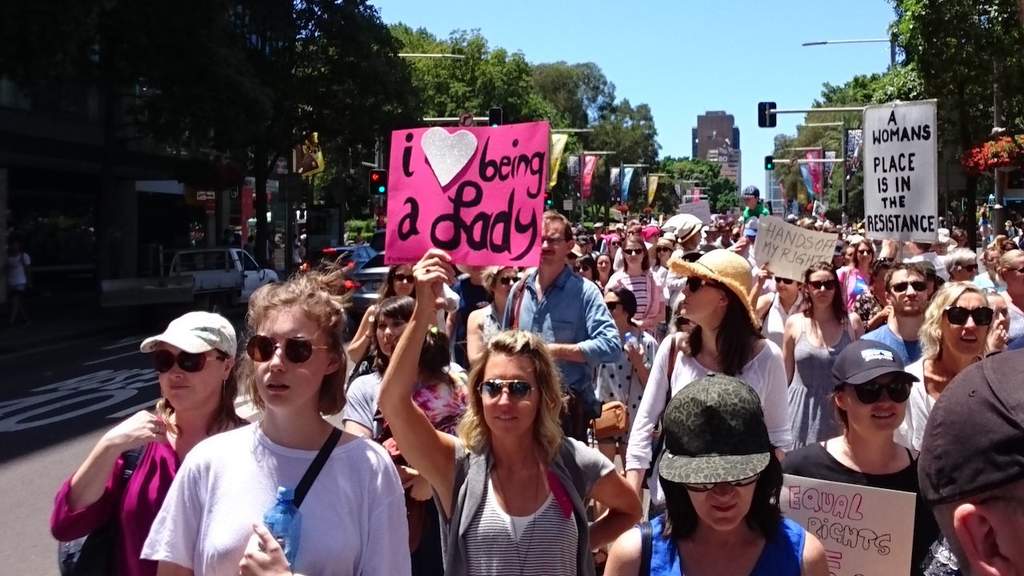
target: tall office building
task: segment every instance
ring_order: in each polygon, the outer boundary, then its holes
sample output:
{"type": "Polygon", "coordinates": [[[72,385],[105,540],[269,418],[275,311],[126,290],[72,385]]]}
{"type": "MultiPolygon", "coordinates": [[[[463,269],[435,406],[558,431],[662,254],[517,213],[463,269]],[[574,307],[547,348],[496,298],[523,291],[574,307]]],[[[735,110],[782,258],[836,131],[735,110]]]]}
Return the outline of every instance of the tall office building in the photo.
{"type": "Polygon", "coordinates": [[[734,116],[723,111],[708,111],[697,117],[697,126],[692,129],[692,157],[722,164],[722,175],[734,180],[737,186],[741,186],[740,149],[740,130],[735,124],[734,116]]]}

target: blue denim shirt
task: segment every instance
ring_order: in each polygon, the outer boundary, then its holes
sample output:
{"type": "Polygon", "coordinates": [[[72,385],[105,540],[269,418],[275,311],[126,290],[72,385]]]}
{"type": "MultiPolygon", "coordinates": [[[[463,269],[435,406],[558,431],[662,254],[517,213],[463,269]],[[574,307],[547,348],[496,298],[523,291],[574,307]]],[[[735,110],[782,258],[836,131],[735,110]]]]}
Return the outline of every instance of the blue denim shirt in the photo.
{"type": "Polygon", "coordinates": [[[518,310],[519,329],[539,334],[548,343],[577,344],[587,359],[586,363],[557,360],[565,386],[586,402],[588,416],[600,415],[600,403],[595,394],[594,369],[600,363],[613,361],[622,350],[622,342],[599,289],[595,284],[575,274],[566,266],[542,296],[537,294],[536,269],[509,293],[502,327],[511,330],[519,291],[524,291],[518,310]]]}

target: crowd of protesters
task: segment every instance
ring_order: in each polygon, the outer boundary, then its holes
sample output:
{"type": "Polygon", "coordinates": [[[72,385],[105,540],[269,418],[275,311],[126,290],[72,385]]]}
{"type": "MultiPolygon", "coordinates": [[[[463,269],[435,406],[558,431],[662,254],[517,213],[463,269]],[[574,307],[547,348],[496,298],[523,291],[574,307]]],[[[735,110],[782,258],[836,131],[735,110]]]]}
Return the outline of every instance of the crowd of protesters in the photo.
{"type": "Polygon", "coordinates": [[[260,289],[249,302],[246,343],[239,347],[232,324],[216,314],[188,313],[142,344],[159,374],[161,399],[154,412],[142,411],[107,432],[58,492],[51,520],[52,535],[63,542],[93,536],[112,526],[109,573],[139,575],[218,574],[465,575],[829,574],[824,542],[784,515],[779,503],[784,473],[916,494],[910,574],[1016,574],[1024,569],[1024,352],[1024,278],[1024,251],[1003,237],[974,252],[960,230],[941,231],[935,243],[880,242],[822,220],[789,218],[794,225],[837,234],[835,257],[785,278],[756,263],[758,222],[767,212],[751,186],[737,217],[677,217],[670,228],[638,221],[584,229],[555,211],[544,213],[537,268],[456,266],[448,253],[432,249],[417,262],[392,266],[379,295],[347,345],[343,269],[327,266],[260,289]],[[302,520],[297,555],[285,555],[290,542],[263,524],[281,489],[294,489],[302,520]],[[236,417],[233,402],[242,391],[259,411],[253,424],[236,417]],[[341,430],[323,417],[340,413],[341,430]]]}

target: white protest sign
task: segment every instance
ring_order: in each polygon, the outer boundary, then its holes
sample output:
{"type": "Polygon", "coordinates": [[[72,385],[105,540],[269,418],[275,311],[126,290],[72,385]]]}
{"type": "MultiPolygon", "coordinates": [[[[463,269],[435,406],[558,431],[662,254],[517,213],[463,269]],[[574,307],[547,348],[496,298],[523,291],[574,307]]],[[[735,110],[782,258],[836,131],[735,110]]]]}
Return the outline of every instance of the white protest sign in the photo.
{"type": "Polygon", "coordinates": [[[910,573],[916,496],[911,493],[785,475],[780,501],[781,509],[785,516],[797,522],[819,539],[825,548],[830,574],[834,576],[881,576],[910,573]]]}
{"type": "Polygon", "coordinates": [[[777,276],[802,281],[804,271],[813,264],[823,261],[831,263],[837,240],[837,234],[809,230],[787,223],[780,218],[772,216],[763,216],[759,218],[755,250],[755,259],[758,266],[762,267],[766,266],[777,276]]]}
{"type": "Polygon", "coordinates": [[[865,217],[867,236],[871,238],[931,242],[935,240],[938,226],[937,145],[936,100],[893,103],[866,107],[864,114],[863,150],[865,217]]]}
{"type": "Polygon", "coordinates": [[[709,203],[705,200],[698,200],[700,201],[680,204],[677,209],[677,213],[682,214],[690,214],[699,218],[705,225],[711,221],[711,212],[709,203]]]}

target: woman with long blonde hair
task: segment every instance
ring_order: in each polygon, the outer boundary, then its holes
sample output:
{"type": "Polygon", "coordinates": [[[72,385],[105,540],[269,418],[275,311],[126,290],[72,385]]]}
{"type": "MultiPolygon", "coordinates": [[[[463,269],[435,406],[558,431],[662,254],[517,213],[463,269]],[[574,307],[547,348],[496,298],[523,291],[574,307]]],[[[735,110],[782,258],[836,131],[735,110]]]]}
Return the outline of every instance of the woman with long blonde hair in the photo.
{"type": "MultiPolygon", "coordinates": [[[[445,569],[448,576],[471,574],[543,574],[555,576],[594,575],[591,550],[608,543],[640,518],[640,503],[610,462],[598,452],[562,434],[560,422],[562,395],[559,374],[543,341],[536,334],[516,331],[499,333],[488,344],[469,377],[467,410],[455,437],[436,430],[413,399],[417,376],[415,363],[393,362],[385,374],[378,403],[406,460],[431,484],[441,508],[445,546],[445,569]],[[591,498],[608,507],[608,512],[591,525],[584,504],[591,498]]],[[[416,310],[395,351],[396,358],[418,357],[441,295],[441,283],[451,279],[450,257],[444,252],[432,249],[416,265],[416,310]]]]}

